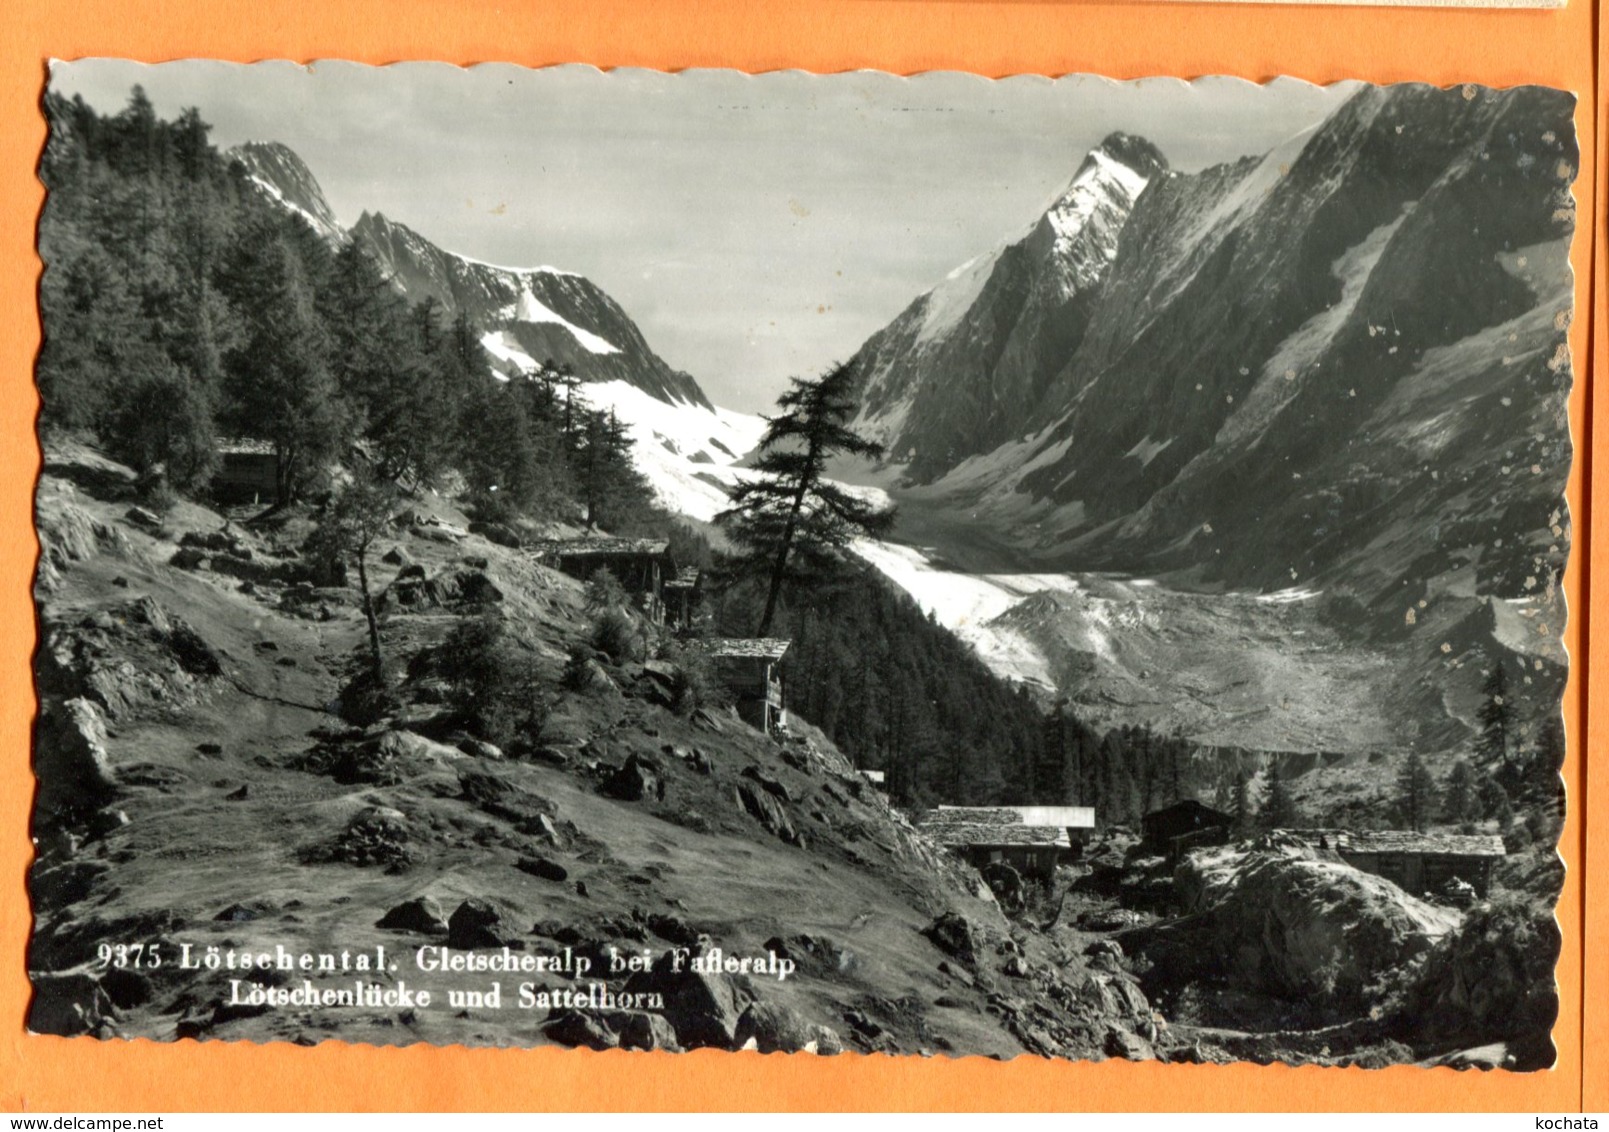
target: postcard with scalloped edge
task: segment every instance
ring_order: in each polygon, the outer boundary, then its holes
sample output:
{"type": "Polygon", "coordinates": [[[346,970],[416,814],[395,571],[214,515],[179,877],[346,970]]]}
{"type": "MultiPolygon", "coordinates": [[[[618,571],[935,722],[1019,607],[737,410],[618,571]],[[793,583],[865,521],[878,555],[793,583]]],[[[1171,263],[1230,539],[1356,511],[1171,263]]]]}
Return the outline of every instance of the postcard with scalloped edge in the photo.
{"type": "Polygon", "coordinates": [[[1270,81],[651,71],[88,60],[52,64],[45,100],[39,531],[31,1030],[116,1038],[888,1053],[1543,1069],[1554,1062],[1565,620],[1575,97],[1554,89],[1270,81]]]}

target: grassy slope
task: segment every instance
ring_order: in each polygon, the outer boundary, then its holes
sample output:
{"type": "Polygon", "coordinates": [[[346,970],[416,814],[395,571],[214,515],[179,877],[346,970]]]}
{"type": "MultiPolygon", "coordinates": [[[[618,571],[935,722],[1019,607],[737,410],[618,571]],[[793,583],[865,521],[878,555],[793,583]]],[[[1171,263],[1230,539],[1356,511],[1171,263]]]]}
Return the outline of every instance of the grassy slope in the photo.
{"type": "MultiPolygon", "coordinates": [[[[173,510],[164,538],[146,534],[122,518],[130,505],[115,469],[82,452],[56,455],[47,468],[41,508],[69,501],[125,535],[133,553],[108,552],[71,566],[40,607],[47,627],[147,595],[188,622],[224,659],[226,677],[207,682],[200,703],[113,721],[110,756],[128,785],[119,804],[129,823],[67,855],[46,853],[41,866],[99,861],[83,896],[64,902],[37,889],[34,967],[56,969],[92,957],[96,943],[148,941],[320,951],[387,946],[393,953],[438,940],[374,927],[386,910],[412,896],[434,895],[448,915],[464,897],[485,898],[533,950],[550,950],[555,934],[662,950],[668,943],[629,924],[633,913],[672,915],[732,952],[754,952],[775,934],[827,936],[851,956],[838,973],[756,984],[757,991],[845,1034],[852,1046],[1010,1055],[1024,1048],[980,985],[938,969],[943,956],[919,931],[943,910],[958,909],[1003,941],[1008,927],[993,904],[978,900],[962,872],[938,861],[881,800],[855,783],[836,753],[822,748],[804,772],[784,762],[780,746],[727,717],[714,732],[629,695],[607,691],[566,698],[551,723],[556,738],[570,741],[571,765],[479,761],[443,747],[394,785],[346,785],[299,768],[317,729],[340,726],[326,710],[363,639],[353,594],[325,622],[284,613],[272,585],[244,594],[237,579],[167,565],[181,532],[218,530],[224,517],[188,504],[173,510]],[[461,795],[458,774],[482,766],[544,800],[580,833],[567,853],[541,846],[461,795]],[[415,862],[400,873],[342,863],[307,864],[306,851],[334,839],[353,814],[373,804],[404,813],[415,862]],[[750,764],[784,784],[795,801],[787,807],[808,848],[785,844],[739,810],[732,791],[750,764]],[[664,801],[620,802],[600,795],[590,760],[618,766],[633,750],[659,759],[669,785],[664,801]],[[562,863],[570,877],[562,883],[538,879],[513,867],[533,851],[562,863]],[[665,745],[699,746],[716,768],[704,777],[660,751],[665,745]],[[867,1037],[844,1021],[852,1009],[880,1024],[867,1037]],[[215,919],[234,905],[248,905],[250,920],[215,919]],[[63,496],[60,480],[81,480],[75,496],[63,496]]],[[[169,968],[152,976],[149,1001],[124,1010],[117,1031],[171,1039],[184,1019],[205,1034],[228,1038],[515,1044],[539,1042],[543,1011],[278,1010],[256,1016],[210,1019],[226,975],[181,974],[169,968]]],[[[396,541],[433,576],[466,555],[484,556],[526,638],[555,658],[583,631],[578,584],[476,537],[448,546],[408,534],[396,541]]],[[[439,610],[392,615],[383,631],[392,652],[407,656],[445,635],[458,613],[439,610]]],[[[487,976],[413,975],[407,961],[399,977],[437,989],[485,986],[487,976]]],[[[432,730],[432,704],[405,708],[417,729],[432,730]]],[[[1050,963],[1047,943],[1029,938],[1029,958],[1050,963]]],[[[427,507],[462,523],[444,502],[427,507]]],[[[1036,994],[1026,981],[1012,995],[1036,994]]]]}

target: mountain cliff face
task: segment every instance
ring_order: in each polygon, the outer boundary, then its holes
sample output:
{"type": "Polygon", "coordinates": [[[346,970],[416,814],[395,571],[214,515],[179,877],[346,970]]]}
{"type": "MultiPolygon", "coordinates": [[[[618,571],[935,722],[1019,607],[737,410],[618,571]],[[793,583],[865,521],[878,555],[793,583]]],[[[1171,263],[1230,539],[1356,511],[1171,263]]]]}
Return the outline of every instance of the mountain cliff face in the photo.
{"type": "Polygon", "coordinates": [[[431,296],[452,314],[462,310],[485,332],[481,341],[501,369],[533,369],[544,360],[571,365],[584,380],[595,382],[623,380],[667,402],[687,402],[706,408],[712,407],[693,377],[673,369],[653,352],[632,320],[616,302],[584,276],[549,267],[513,268],[494,266],[442,250],[416,232],[377,213],[364,213],[352,229],[352,238],[368,249],[399,289],[414,303],[431,296]]]}
{"type": "Polygon", "coordinates": [[[1118,236],[1144,187],[1167,167],[1165,160],[1150,142],[1115,133],[1088,155],[1069,186],[1021,239],[961,266],[865,344],[856,359],[864,375],[861,427],[881,440],[894,458],[909,462],[911,475],[920,479],[944,472],[960,461],[1021,435],[1068,355],[1078,347],[1088,327],[1094,298],[1117,250],[1118,236]]]}
{"type": "Polygon", "coordinates": [[[693,377],[673,369],[653,351],[634,322],[616,302],[584,276],[550,267],[510,268],[490,265],[444,250],[411,229],[378,213],[365,212],[349,232],[341,228],[311,171],[291,149],[277,143],[249,143],[232,151],[264,194],[305,219],[314,230],[331,242],[355,241],[375,258],[382,270],[410,303],[433,297],[450,317],[463,310],[482,332],[482,343],[502,373],[533,369],[547,361],[570,365],[585,382],[597,383],[623,382],[667,403],[713,408],[693,377]]]}
{"type": "Polygon", "coordinates": [[[321,236],[333,243],[343,243],[346,237],[311,170],[294,151],[280,143],[253,141],[231,150],[231,156],[240,161],[254,184],[273,200],[302,218],[321,236]]]}
{"type": "Polygon", "coordinates": [[[1562,491],[1570,462],[1564,408],[1570,378],[1565,341],[1571,298],[1567,250],[1575,215],[1568,191],[1577,163],[1570,95],[1532,87],[1501,91],[1406,86],[1363,89],[1327,120],[1265,155],[1189,174],[1167,170],[1145,143],[1123,138],[1092,153],[1067,196],[1022,240],[921,298],[855,357],[867,378],[862,425],[881,433],[904,472],[904,497],[918,511],[975,516],[1026,563],[1173,573],[1208,583],[1264,588],[1334,582],[1367,603],[1405,607],[1439,585],[1517,598],[1544,588],[1563,563],[1562,491]],[[981,273],[985,279],[958,302],[942,296],[981,273]],[[1069,205],[1082,192],[1097,208],[1069,205]]]}

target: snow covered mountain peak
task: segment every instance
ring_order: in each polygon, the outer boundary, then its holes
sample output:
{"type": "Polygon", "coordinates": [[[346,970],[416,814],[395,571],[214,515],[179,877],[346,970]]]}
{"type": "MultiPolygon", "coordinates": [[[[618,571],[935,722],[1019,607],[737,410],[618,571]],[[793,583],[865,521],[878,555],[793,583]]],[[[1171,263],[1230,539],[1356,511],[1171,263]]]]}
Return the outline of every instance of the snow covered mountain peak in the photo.
{"type": "Polygon", "coordinates": [[[1080,290],[1095,285],[1116,253],[1117,237],[1139,197],[1152,178],[1168,169],[1166,158],[1148,140],[1131,135],[1115,132],[1087,155],[1066,191],[1047,209],[1041,222],[1050,241],[1049,257],[1058,269],[1062,288],[1069,299],[1080,290]]]}
{"type": "Polygon", "coordinates": [[[1020,238],[959,266],[862,347],[854,361],[862,376],[862,411],[857,426],[883,443],[896,463],[908,463],[913,478],[928,479],[1018,436],[1046,390],[1047,384],[1083,335],[1093,297],[1118,251],[1118,238],[1146,187],[1169,168],[1163,154],[1145,138],[1115,132],[1086,154],[1068,185],[1056,195],[1020,238]]]}
{"type": "Polygon", "coordinates": [[[332,243],[343,243],[346,237],[313,174],[299,155],[281,143],[270,141],[250,141],[230,150],[229,155],[242,163],[253,183],[269,198],[305,220],[316,233],[332,243]]]}

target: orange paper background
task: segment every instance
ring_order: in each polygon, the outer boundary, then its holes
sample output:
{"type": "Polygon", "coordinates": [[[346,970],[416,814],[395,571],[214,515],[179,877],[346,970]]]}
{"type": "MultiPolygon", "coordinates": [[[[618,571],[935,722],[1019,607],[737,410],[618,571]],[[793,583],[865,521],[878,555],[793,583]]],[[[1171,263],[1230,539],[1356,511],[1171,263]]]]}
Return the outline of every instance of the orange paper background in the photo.
{"type": "MultiPolygon", "coordinates": [[[[1609,962],[1599,938],[1583,971],[1584,923],[1609,900],[1609,835],[1602,819],[1588,833],[1584,735],[1589,684],[1600,688],[1592,715],[1609,719],[1609,665],[1589,679],[1587,557],[1594,534],[1586,510],[1591,347],[1595,247],[1604,250],[1600,181],[1595,0],[1548,11],[1399,10],[1197,4],[937,3],[915,0],[798,0],[787,8],[733,0],[659,0],[655,3],[405,0],[304,4],[270,0],[231,4],[193,0],[15,0],[0,36],[0,233],[7,270],[0,280],[0,636],[0,749],[7,753],[0,794],[0,1107],[33,1111],[742,1108],[1579,1110],[1609,1110],[1609,1008],[1583,1018],[1583,1000],[1609,1004],[1609,962]],[[1025,1056],[1012,1060],[694,1053],[684,1055],[372,1046],[71,1040],[24,1034],[27,822],[33,784],[25,763],[34,701],[28,661],[33,643],[31,494],[38,464],[32,367],[37,346],[35,226],[43,190],[33,174],[45,132],[38,110],[46,59],[96,55],[162,60],[181,57],[481,61],[665,68],[967,70],[984,74],[1096,72],[1118,78],[1225,73],[1260,81],[1283,73],[1322,83],[1336,80],[1539,83],[1575,90],[1583,169],[1574,187],[1580,216],[1572,256],[1577,276],[1572,427],[1578,453],[1569,488],[1576,539],[1566,582],[1572,616],[1566,637],[1574,662],[1566,702],[1571,803],[1561,848],[1569,868],[1559,918],[1564,934],[1557,1067],[1537,1074],[1430,1071],[1056,1062],[1025,1056]],[[1600,874],[1585,884],[1589,858],[1600,874]]],[[[1609,790],[1609,770],[1591,768],[1598,796],[1609,790]]],[[[1595,359],[1609,365],[1609,347],[1600,338],[1595,359]]]]}

